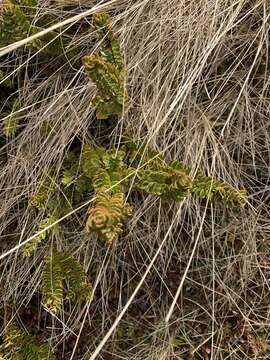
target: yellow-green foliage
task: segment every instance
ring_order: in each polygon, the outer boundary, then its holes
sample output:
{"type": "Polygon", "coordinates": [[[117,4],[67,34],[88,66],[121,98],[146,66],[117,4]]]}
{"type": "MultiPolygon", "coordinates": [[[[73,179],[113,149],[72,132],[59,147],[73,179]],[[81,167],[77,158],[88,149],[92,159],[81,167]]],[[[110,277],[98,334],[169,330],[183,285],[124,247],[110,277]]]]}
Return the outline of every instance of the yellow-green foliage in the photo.
{"type": "Polygon", "coordinates": [[[97,233],[100,237],[106,240],[109,244],[113,242],[118,235],[122,232],[123,228],[123,224],[126,219],[132,215],[132,209],[130,205],[125,203],[124,193],[118,193],[112,194],[100,191],[97,195],[95,202],[94,207],[90,208],[88,212],[88,219],[86,225],[86,229],[88,232],[93,231],[97,233]]]}
{"type": "Polygon", "coordinates": [[[57,312],[61,308],[63,295],[62,274],[60,262],[61,262],[61,259],[57,253],[55,253],[51,256],[46,257],[44,261],[45,263],[42,275],[42,291],[44,300],[46,306],[50,308],[52,312],[57,312]]]}
{"type": "Polygon", "coordinates": [[[79,301],[83,301],[91,299],[92,293],[92,286],[89,281],[85,271],[81,264],[73,257],[68,253],[62,253],[60,257],[61,263],[61,267],[62,273],[68,283],[68,289],[66,294],[66,298],[73,299],[77,297],[79,301]]]}
{"type": "Polygon", "coordinates": [[[82,162],[82,169],[84,173],[89,179],[93,183],[93,188],[97,191],[102,188],[106,188],[111,192],[117,193],[117,192],[121,191],[123,184],[119,184],[122,179],[123,175],[128,168],[124,162],[125,152],[115,149],[107,149],[100,147],[95,149],[91,148],[87,145],[83,145],[82,162]]]}
{"type": "Polygon", "coordinates": [[[227,207],[231,208],[244,206],[246,201],[246,191],[237,189],[225,182],[216,180],[211,177],[204,175],[202,171],[198,171],[194,177],[191,177],[191,168],[177,160],[166,163],[162,155],[159,153],[147,148],[145,145],[139,143],[137,144],[125,137],[124,147],[129,154],[129,158],[132,166],[139,165],[139,169],[136,173],[136,177],[133,186],[150,193],[158,195],[165,199],[179,201],[189,194],[194,195],[202,199],[207,199],[211,202],[220,202],[227,207]]]}
{"type": "Polygon", "coordinates": [[[56,236],[59,231],[59,226],[55,223],[58,219],[55,215],[51,214],[50,214],[40,222],[38,228],[38,232],[42,232],[34,238],[29,242],[26,244],[23,250],[23,256],[28,257],[32,255],[33,253],[37,248],[40,242],[41,242],[47,238],[45,237],[52,236],[56,236]],[[49,226],[50,226],[53,225],[52,227],[47,230],[44,230],[49,226]]]}
{"type": "MultiPolygon", "coordinates": [[[[36,0],[23,0],[18,3],[13,0],[3,0],[1,7],[0,30],[0,47],[6,46],[16,41],[18,41],[28,36],[33,35],[41,31],[43,22],[45,26],[47,21],[41,21],[44,19],[37,20],[37,24],[34,24],[34,16],[36,12],[37,2],[36,0]]],[[[67,38],[63,36],[59,36],[57,32],[49,32],[41,37],[32,41],[29,45],[37,50],[42,50],[43,53],[52,56],[62,56],[63,52],[70,58],[75,55],[77,51],[67,49],[69,42],[67,38]]]]}
{"type": "Polygon", "coordinates": [[[211,177],[205,175],[200,171],[198,171],[192,183],[192,186],[190,190],[192,194],[193,194],[200,198],[207,199],[211,202],[219,202],[223,203],[226,207],[231,208],[243,207],[246,202],[246,190],[240,190],[236,189],[229,184],[228,183],[216,180],[211,177]]]}
{"type": "Polygon", "coordinates": [[[35,194],[31,197],[30,202],[30,206],[39,210],[46,210],[50,214],[54,215],[57,218],[63,216],[66,212],[70,210],[69,194],[68,191],[65,193],[66,197],[59,193],[60,188],[54,175],[55,171],[54,167],[51,167],[47,176],[42,181],[38,189],[35,194]]]}
{"type": "Polygon", "coordinates": [[[108,13],[98,13],[94,15],[94,20],[97,33],[100,44],[100,51],[101,55],[104,59],[110,63],[115,65],[119,71],[124,72],[124,61],[122,51],[118,40],[115,34],[111,29],[110,21],[108,13]]]}
{"type": "Polygon", "coordinates": [[[60,174],[59,179],[55,176],[55,169],[53,166],[49,169],[48,174],[41,182],[37,191],[32,196],[30,199],[29,206],[45,213],[45,216],[38,225],[37,232],[42,232],[25,245],[23,252],[23,256],[30,256],[37,248],[40,242],[46,239],[53,238],[61,232],[61,224],[55,224],[61,217],[67,214],[71,210],[73,205],[81,201],[85,192],[87,193],[91,188],[91,184],[88,178],[83,175],[79,170],[78,165],[78,157],[74,152],[69,152],[64,160],[60,174]],[[49,226],[51,226],[48,230],[44,230],[49,226]]]}
{"type": "Polygon", "coordinates": [[[3,128],[2,130],[4,135],[8,138],[14,135],[15,135],[16,132],[18,128],[19,123],[18,118],[17,118],[11,114],[7,114],[8,116],[7,118],[3,120],[3,128]]]}
{"type": "Polygon", "coordinates": [[[0,346],[0,359],[7,360],[54,360],[55,357],[49,350],[48,344],[39,344],[38,338],[36,336],[32,336],[24,331],[20,329],[15,325],[11,325],[5,329],[2,339],[2,343],[0,346]]]}
{"type": "Polygon", "coordinates": [[[21,7],[11,0],[3,0],[1,7],[0,32],[0,46],[2,47],[10,44],[15,41],[17,41],[27,36],[30,30],[30,26],[31,24],[25,13],[21,8],[21,7]]]}
{"type": "Polygon", "coordinates": [[[114,149],[106,150],[105,148],[91,149],[90,147],[85,145],[83,149],[82,166],[84,173],[89,179],[92,182],[95,192],[93,196],[95,196],[94,206],[89,209],[88,214],[88,219],[86,225],[87,232],[94,231],[102,238],[109,243],[112,243],[115,238],[122,232],[123,224],[127,218],[131,216],[132,210],[131,206],[125,203],[125,198],[123,190],[122,178],[127,171],[127,167],[124,161],[125,152],[114,149]]]}
{"type": "Polygon", "coordinates": [[[35,194],[31,197],[30,202],[30,206],[39,210],[47,210],[51,213],[56,213],[59,207],[59,204],[57,196],[57,185],[53,180],[53,170],[52,168],[50,172],[49,170],[49,175],[45,177],[42,181],[38,189],[35,194]]]}
{"type": "MultiPolygon", "coordinates": [[[[195,176],[191,176],[191,169],[178,160],[167,162],[163,155],[139,143],[125,139],[123,146],[118,149],[113,148],[107,149],[100,147],[94,149],[87,145],[83,145],[79,166],[78,163],[79,155],[71,152],[67,154],[67,159],[63,169],[60,173],[62,186],[61,193],[52,180],[46,180],[32,199],[31,205],[40,210],[44,210],[48,212],[47,218],[42,221],[39,227],[39,231],[51,224],[70,210],[70,205],[75,206],[80,201],[89,200],[90,195],[94,200],[89,210],[86,225],[86,232],[94,232],[108,243],[112,243],[122,231],[124,224],[132,214],[132,208],[125,200],[125,191],[130,188],[140,190],[150,194],[156,195],[167,201],[180,201],[190,195],[213,202],[220,202],[225,206],[231,208],[244,206],[246,199],[246,192],[235,188],[225,182],[216,180],[198,171],[195,176]]],[[[36,249],[39,242],[45,239],[47,235],[53,235],[60,227],[53,228],[49,232],[41,234],[24,248],[24,255],[29,256],[36,249]]]]}
{"type": "Polygon", "coordinates": [[[42,290],[44,302],[46,305],[52,312],[57,313],[61,308],[64,291],[63,281],[65,280],[68,285],[68,289],[66,295],[66,299],[72,299],[76,296],[80,302],[91,299],[92,287],[88,281],[87,276],[83,268],[77,260],[72,257],[69,253],[61,253],[54,251],[52,255],[45,258],[45,263],[42,275],[42,290]]]}
{"type": "Polygon", "coordinates": [[[124,147],[129,155],[130,168],[134,169],[135,177],[133,180],[134,186],[149,193],[157,195],[164,199],[177,201],[181,200],[188,195],[192,183],[192,179],[186,171],[183,165],[177,161],[173,161],[167,164],[162,154],[159,153],[153,150],[149,147],[143,144],[137,143],[125,137],[124,147]]]}
{"type": "Polygon", "coordinates": [[[57,192],[57,184],[52,180],[53,172],[52,168],[48,176],[43,180],[37,192],[30,198],[29,206],[38,210],[45,212],[46,216],[40,222],[37,229],[37,233],[42,232],[36,235],[31,241],[26,244],[23,250],[23,256],[28,257],[32,255],[37,249],[40,243],[47,238],[52,238],[56,236],[60,231],[60,227],[59,223],[55,224],[60,217],[66,213],[69,209],[63,196],[59,200],[59,195],[57,192]],[[49,229],[45,230],[47,227],[51,227],[49,229]]]}
{"type": "Polygon", "coordinates": [[[98,37],[100,42],[100,54],[95,54],[90,56],[86,56],[82,58],[86,71],[89,76],[96,85],[98,90],[97,96],[93,99],[92,104],[96,109],[96,115],[97,119],[106,119],[111,116],[121,116],[127,100],[127,95],[124,84],[124,78],[125,74],[123,57],[119,42],[114,33],[112,32],[109,20],[109,16],[105,13],[99,13],[94,15],[94,19],[98,37]]]}

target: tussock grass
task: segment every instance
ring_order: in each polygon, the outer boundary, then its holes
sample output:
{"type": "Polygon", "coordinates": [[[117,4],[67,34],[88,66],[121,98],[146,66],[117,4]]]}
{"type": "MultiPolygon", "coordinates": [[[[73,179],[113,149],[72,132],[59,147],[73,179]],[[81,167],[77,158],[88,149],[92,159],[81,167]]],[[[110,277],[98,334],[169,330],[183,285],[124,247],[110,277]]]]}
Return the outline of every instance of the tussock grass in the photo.
{"type": "Polygon", "coordinates": [[[130,192],[129,200],[136,209],[122,236],[111,247],[83,231],[87,204],[72,210],[62,222],[68,224],[65,234],[52,240],[58,249],[72,251],[77,247],[76,256],[88,271],[94,287],[93,299],[83,307],[70,302],[58,316],[45,311],[38,294],[42,257],[50,252],[52,241],[47,239],[32,258],[22,260],[17,244],[33,236],[39,220],[26,200],[35,192],[53,162],[59,170],[69,147],[78,139],[94,145],[105,137],[89,105],[95,89],[81,67],[75,68],[68,60],[58,68],[50,58],[45,62],[39,52],[22,51],[29,38],[0,50],[1,69],[14,69],[11,79],[23,81],[18,94],[22,105],[20,131],[1,147],[0,197],[1,267],[1,323],[14,317],[23,326],[43,329],[59,359],[267,359],[269,355],[269,249],[270,229],[269,216],[270,110],[269,75],[269,28],[270,6],[267,0],[244,1],[221,0],[216,2],[188,0],[101,1],[72,2],[72,7],[64,7],[62,1],[50,2],[41,0],[37,10],[36,19],[47,13],[57,16],[55,28],[64,33],[71,26],[83,26],[88,29],[83,34],[72,32],[72,46],[81,48],[78,57],[93,53],[97,46],[90,14],[107,10],[124,52],[127,71],[126,86],[129,96],[128,108],[108,137],[114,146],[125,128],[135,139],[141,139],[171,159],[177,158],[192,166],[193,175],[199,169],[215,178],[226,181],[238,188],[247,188],[248,202],[243,210],[229,210],[219,205],[211,205],[189,198],[180,203],[163,204],[157,197],[130,192]],[[23,309],[37,307],[37,314],[33,325],[23,309]],[[82,227],[75,226],[74,215],[82,227]],[[51,127],[48,132],[43,131],[45,125],[51,127]],[[46,67],[55,69],[46,73],[46,67]]]}

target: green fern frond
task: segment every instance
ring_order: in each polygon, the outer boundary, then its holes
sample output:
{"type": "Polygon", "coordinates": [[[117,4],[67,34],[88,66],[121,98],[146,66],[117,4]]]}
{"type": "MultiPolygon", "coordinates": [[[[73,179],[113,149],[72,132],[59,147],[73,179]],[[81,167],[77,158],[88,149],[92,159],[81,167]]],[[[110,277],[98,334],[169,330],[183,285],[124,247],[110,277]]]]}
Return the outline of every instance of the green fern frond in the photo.
{"type": "Polygon", "coordinates": [[[139,165],[139,169],[136,173],[136,177],[134,181],[134,186],[149,193],[157,195],[165,199],[177,201],[181,200],[190,193],[200,198],[204,199],[208,198],[210,202],[220,202],[227,207],[231,208],[244,206],[246,202],[246,190],[239,190],[224,182],[219,181],[205,175],[202,171],[198,171],[194,179],[190,176],[190,168],[176,159],[166,164],[164,157],[144,144],[139,142],[135,142],[127,136],[123,137],[123,146],[129,154],[129,162],[134,165],[139,165]]]}
{"type": "Polygon", "coordinates": [[[88,280],[87,276],[81,264],[68,253],[62,253],[61,256],[61,265],[62,273],[65,277],[69,284],[69,288],[67,294],[67,298],[72,299],[77,296],[79,300],[83,301],[91,298],[92,292],[92,287],[88,280]]]}
{"type": "Polygon", "coordinates": [[[187,174],[173,172],[169,169],[165,169],[157,171],[147,170],[142,170],[138,171],[137,178],[135,181],[134,186],[151,194],[157,195],[165,199],[169,200],[180,201],[188,195],[191,184],[191,178],[189,178],[187,174]]]}
{"type": "Polygon", "coordinates": [[[47,192],[43,191],[45,192],[40,191],[40,192],[35,193],[32,197],[30,201],[30,206],[39,210],[41,210],[45,208],[49,197],[47,192]]]}
{"type": "Polygon", "coordinates": [[[236,189],[229,184],[225,182],[219,181],[205,175],[199,170],[193,181],[191,189],[191,193],[202,199],[209,199],[210,202],[220,202],[224,205],[229,208],[235,208],[243,207],[246,202],[246,190],[240,190],[236,189]]]}
{"type": "Polygon", "coordinates": [[[124,159],[126,155],[124,151],[112,148],[113,149],[106,149],[102,147],[95,148],[95,149],[84,143],[82,154],[82,158],[81,162],[83,171],[87,177],[91,179],[96,176],[101,169],[112,171],[120,171],[126,168],[126,164],[124,163],[124,159]]]}
{"type": "Polygon", "coordinates": [[[97,192],[101,189],[105,188],[114,193],[121,192],[121,180],[126,172],[128,168],[124,162],[125,153],[121,150],[100,148],[94,149],[90,148],[88,145],[84,145],[83,149],[82,162],[82,169],[84,173],[89,179],[92,183],[94,188],[97,192]]]}
{"type": "Polygon", "coordinates": [[[89,300],[92,293],[92,287],[83,268],[77,260],[72,257],[69,253],[61,253],[54,251],[51,256],[46,257],[42,277],[42,291],[45,304],[49,307],[52,312],[57,313],[61,308],[64,293],[63,282],[65,278],[69,285],[66,298],[69,299],[76,297],[81,301],[89,300]]]}
{"type": "Polygon", "coordinates": [[[24,341],[24,335],[18,328],[14,326],[10,326],[9,328],[5,330],[4,335],[3,342],[0,346],[0,351],[1,355],[6,357],[6,358],[10,355],[14,354],[20,350],[21,345],[24,341]]]}
{"type": "Polygon", "coordinates": [[[34,238],[29,242],[25,245],[23,252],[23,257],[28,257],[32,255],[34,251],[36,251],[37,248],[39,244],[49,236],[56,236],[59,232],[60,229],[58,224],[52,225],[59,219],[55,216],[56,215],[50,214],[44,219],[40,221],[38,228],[38,232],[39,232],[47,228],[48,226],[53,225],[51,228],[43,232],[34,238]]]}
{"type": "Polygon", "coordinates": [[[2,129],[2,133],[8,138],[14,135],[18,128],[20,122],[18,117],[15,113],[20,107],[20,103],[18,100],[18,92],[16,91],[16,87],[12,78],[7,76],[7,75],[4,71],[0,70],[0,118],[2,123],[1,125],[2,129]]]}
{"type": "MultiPolygon", "coordinates": [[[[17,3],[11,0],[3,0],[0,24],[0,47],[9,45],[13,42],[20,40],[28,36],[37,34],[39,32],[44,28],[32,24],[36,12],[37,2],[34,0],[24,0],[17,3]]],[[[52,57],[63,57],[63,55],[71,59],[78,53],[78,49],[69,49],[69,45],[70,41],[64,36],[52,31],[32,41],[29,45],[36,50],[40,50],[45,54],[52,57]]],[[[40,19],[38,25],[43,22],[40,19]]]]}
{"type": "Polygon", "coordinates": [[[132,210],[129,204],[125,204],[121,180],[129,170],[124,162],[125,152],[120,150],[112,149],[107,150],[103,148],[92,149],[88,146],[84,144],[82,160],[82,167],[85,174],[89,179],[92,182],[96,198],[94,207],[90,208],[86,228],[87,232],[93,231],[110,244],[122,231],[124,221],[131,215],[132,210]]]}
{"type": "Polygon", "coordinates": [[[65,187],[69,187],[70,186],[76,182],[76,177],[71,171],[67,170],[65,170],[65,172],[64,170],[61,178],[61,182],[65,187]]]}
{"type": "Polygon", "coordinates": [[[132,208],[129,204],[125,202],[124,193],[116,193],[114,194],[106,193],[104,188],[104,192],[100,191],[97,195],[94,207],[90,208],[88,212],[88,219],[86,224],[86,228],[87,232],[95,232],[108,243],[112,243],[118,235],[122,232],[123,228],[123,224],[132,213],[132,208]]]}
{"type": "Polygon", "coordinates": [[[110,19],[108,14],[103,12],[104,13],[98,13],[93,16],[98,38],[100,42],[100,51],[101,55],[104,59],[110,63],[115,65],[120,71],[124,71],[124,61],[123,56],[119,42],[116,36],[112,30],[111,31],[110,19]]]}
{"type": "Polygon", "coordinates": [[[38,189],[32,196],[30,200],[30,206],[39,210],[51,209],[52,211],[55,210],[54,203],[50,203],[54,197],[56,193],[56,185],[54,181],[53,180],[52,170],[53,169],[49,170],[49,175],[44,178],[41,182],[38,189]]]}
{"type": "Polygon", "coordinates": [[[105,188],[106,189],[111,189],[113,192],[113,188],[114,184],[117,184],[117,179],[115,182],[112,175],[112,174],[107,171],[104,169],[100,169],[99,171],[93,179],[93,185],[94,189],[98,192],[105,188]]]}
{"type": "Polygon", "coordinates": [[[44,261],[45,264],[42,275],[42,286],[43,300],[45,304],[49,307],[51,311],[57,313],[61,309],[63,294],[62,276],[61,261],[61,255],[58,253],[53,253],[53,256],[47,256],[44,261]]]}
{"type": "Polygon", "coordinates": [[[27,36],[29,32],[31,24],[25,13],[21,10],[20,6],[10,0],[3,0],[1,12],[0,29],[0,47],[6,46],[27,36]]]}
{"type": "Polygon", "coordinates": [[[121,172],[126,169],[126,164],[124,163],[124,159],[126,155],[124,151],[113,148],[105,151],[102,157],[102,161],[106,169],[113,172],[121,172]]]}
{"type": "Polygon", "coordinates": [[[126,92],[124,88],[123,77],[115,65],[110,63],[102,58],[102,56],[98,55],[93,55],[89,56],[82,57],[83,64],[89,77],[94,81],[97,87],[98,91],[98,95],[93,99],[92,103],[96,110],[96,115],[98,119],[106,119],[110,116],[114,115],[121,116],[123,111],[123,107],[126,102],[127,98],[126,92]]]}
{"type": "Polygon", "coordinates": [[[107,151],[103,148],[98,148],[94,149],[89,146],[90,145],[84,144],[82,150],[82,155],[81,164],[83,172],[90,180],[90,182],[93,178],[99,171],[102,166],[102,157],[105,153],[107,151]]]}
{"type": "Polygon", "coordinates": [[[111,116],[122,116],[124,106],[127,102],[127,93],[124,86],[124,78],[125,76],[123,56],[118,39],[111,30],[108,13],[99,13],[94,15],[94,20],[100,44],[100,54],[82,57],[82,61],[86,71],[89,76],[96,85],[98,90],[97,96],[93,99],[92,104],[96,110],[96,115],[97,119],[106,119],[111,116]]]}
{"type": "Polygon", "coordinates": [[[38,338],[27,333],[23,331],[13,324],[6,328],[3,337],[3,341],[0,347],[0,359],[9,360],[54,360],[55,356],[51,353],[47,344],[38,344],[38,338]]]}
{"type": "Polygon", "coordinates": [[[164,199],[169,200],[179,201],[188,195],[192,180],[183,167],[180,162],[172,162],[167,164],[162,154],[152,149],[144,143],[136,143],[125,135],[124,142],[124,147],[129,154],[128,158],[130,163],[134,166],[134,172],[136,173],[136,177],[131,179],[133,186],[150,194],[158,195],[164,199]]]}
{"type": "Polygon", "coordinates": [[[50,213],[59,218],[64,215],[70,210],[70,206],[69,202],[66,197],[62,195],[64,194],[59,192],[59,187],[55,178],[54,174],[54,170],[53,166],[49,171],[49,174],[42,180],[38,190],[32,196],[29,204],[30,206],[39,210],[44,210],[50,213]]]}
{"type": "Polygon", "coordinates": [[[140,169],[149,170],[158,170],[162,169],[166,166],[166,162],[163,154],[155,150],[150,146],[146,143],[141,141],[135,141],[126,134],[124,134],[121,140],[123,145],[122,147],[126,154],[128,163],[131,167],[135,167],[140,169]]]}
{"type": "Polygon", "coordinates": [[[103,169],[100,169],[93,179],[92,184],[93,182],[93,186],[97,193],[98,192],[102,191],[101,192],[105,189],[109,190],[110,193],[117,193],[121,192],[122,186],[121,181],[121,177],[122,173],[120,172],[103,169]]]}
{"type": "Polygon", "coordinates": [[[77,184],[78,180],[78,178],[82,175],[80,174],[81,168],[79,161],[79,154],[78,154],[74,151],[69,151],[65,156],[62,167],[61,176],[61,182],[66,188],[72,185],[73,184],[77,184]]]}

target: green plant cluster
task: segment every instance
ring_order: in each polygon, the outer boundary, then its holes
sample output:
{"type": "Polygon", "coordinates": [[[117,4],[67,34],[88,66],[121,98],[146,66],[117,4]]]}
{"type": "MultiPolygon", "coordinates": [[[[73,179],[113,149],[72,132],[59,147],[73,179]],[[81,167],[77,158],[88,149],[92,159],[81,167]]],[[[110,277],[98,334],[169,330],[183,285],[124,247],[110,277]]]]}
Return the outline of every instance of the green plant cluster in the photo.
{"type": "MultiPolygon", "coordinates": [[[[0,30],[0,47],[8,46],[14,42],[21,40],[29,36],[34,35],[41,31],[49,24],[55,21],[56,19],[50,15],[44,16],[36,20],[35,16],[38,4],[36,0],[22,0],[18,1],[14,0],[3,0],[1,7],[0,30]]],[[[41,50],[43,54],[50,56],[63,56],[64,54],[70,58],[78,52],[68,48],[69,42],[68,38],[61,34],[52,31],[30,42],[29,46],[35,50],[41,50]]]]}
{"type": "MultiPolygon", "coordinates": [[[[80,163],[75,161],[76,155],[70,151],[67,157],[72,161],[69,168],[66,164],[66,169],[62,171],[59,182],[65,185],[59,195],[59,186],[51,184],[53,191],[48,195],[48,188],[42,187],[40,191],[34,195],[30,204],[40,210],[45,209],[52,212],[39,224],[39,230],[56,221],[59,217],[63,216],[71,209],[68,204],[78,205],[80,201],[86,201],[93,199],[91,206],[88,211],[88,218],[86,222],[86,232],[96,232],[99,237],[109,243],[113,242],[123,230],[124,224],[132,214],[132,208],[125,199],[125,193],[131,189],[141,190],[149,194],[158,196],[165,201],[180,201],[190,195],[213,202],[219,202],[229,208],[241,207],[245,204],[246,194],[244,190],[238,190],[225,182],[216,180],[198,171],[195,176],[191,176],[191,169],[178,160],[167,162],[161,154],[131,140],[129,142],[126,137],[120,149],[113,148],[107,149],[103,147],[92,148],[84,143],[80,163]]],[[[34,251],[41,240],[45,238],[44,232],[25,248],[28,254],[34,251]]]]}
{"type": "Polygon", "coordinates": [[[45,258],[45,264],[42,275],[42,290],[44,302],[51,311],[55,313],[61,309],[64,290],[63,281],[66,280],[68,287],[65,298],[71,300],[76,297],[80,301],[90,300],[92,292],[92,287],[83,268],[77,260],[68,253],[61,253],[54,250],[52,255],[45,258]]]}
{"type": "Polygon", "coordinates": [[[38,235],[25,245],[24,249],[23,250],[23,254],[26,258],[27,257],[31,256],[33,252],[37,249],[38,245],[49,236],[52,237],[52,236],[56,236],[59,231],[59,227],[56,223],[58,219],[55,215],[49,213],[48,216],[41,220],[38,226],[38,230],[37,231],[41,234],[38,235]],[[47,229],[49,226],[53,226],[51,228],[47,229]]]}
{"type": "Polygon", "coordinates": [[[132,210],[131,206],[125,202],[125,198],[122,180],[122,176],[128,171],[124,161],[125,152],[112,149],[107,150],[101,147],[96,149],[92,149],[85,144],[83,148],[82,165],[82,170],[84,174],[88,179],[94,191],[94,206],[89,209],[88,214],[88,219],[86,225],[87,232],[94,231],[102,238],[111,243],[121,232],[123,228],[123,224],[126,219],[131,216],[132,210]]]}
{"type": "Polygon", "coordinates": [[[20,329],[16,325],[12,324],[6,328],[2,337],[2,342],[0,346],[0,360],[55,360],[55,357],[50,351],[48,344],[41,344],[37,336],[33,336],[20,329]]]}
{"type": "Polygon", "coordinates": [[[97,96],[91,101],[96,110],[96,115],[97,119],[106,119],[112,116],[121,116],[127,101],[127,93],[124,85],[125,73],[124,60],[118,39],[111,29],[109,17],[106,13],[99,13],[94,15],[94,19],[97,33],[100,44],[100,54],[96,54],[83,57],[82,61],[89,76],[96,84],[98,91],[97,96]]]}

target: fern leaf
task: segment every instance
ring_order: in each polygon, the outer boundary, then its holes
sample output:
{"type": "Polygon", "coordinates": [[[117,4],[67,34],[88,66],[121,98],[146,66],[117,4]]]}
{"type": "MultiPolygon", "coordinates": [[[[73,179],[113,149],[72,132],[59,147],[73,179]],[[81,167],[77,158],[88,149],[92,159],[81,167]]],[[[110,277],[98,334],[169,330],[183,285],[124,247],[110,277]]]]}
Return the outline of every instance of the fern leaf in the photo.
{"type": "Polygon", "coordinates": [[[100,54],[82,57],[82,61],[86,71],[89,76],[96,85],[98,90],[97,96],[93,99],[92,104],[96,110],[96,115],[97,119],[106,119],[111,116],[122,116],[124,106],[127,102],[127,93],[124,86],[124,80],[125,74],[123,56],[118,39],[111,30],[108,13],[99,13],[94,16],[94,20],[99,40],[100,40],[100,54]]]}
{"type": "Polygon", "coordinates": [[[243,207],[246,202],[246,190],[240,190],[236,189],[227,183],[225,182],[219,181],[205,175],[200,171],[199,171],[195,177],[192,185],[191,192],[200,198],[205,199],[209,199],[210,202],[220,202],[227,207],[232,208],[239,207],[243,207]]]}
{"type": "Polygon", "coordinates": [[[63,298],[64,291],[63,286],[63,281],[65,278],[69,285],[69,287],[66,298],[71,299],[77,296],[80,301],[82,301],[90,299],[92,292],[92,287],[87,278],[87,276],[83,268],[77,260],[72,257],[69,253],[61,253],[54,251],[52,256],[46,257],[42,277],[42,291],[45,304],[50,308],[52,312],[56,313],[60,310],[63,298]]]}
{"type": "Polygon", "coordinates": [[[61,180],[61,182],[64,186],[68,187],[76,182],[76,178],[72,172],[67,170],[66,169],[63,173],[61,180]]]}
{"type": "Polygon", "coordinates": [[[231,208],[244,206],[246,199],[246,191],[236,189],[227,183],[219,181],[205,175],[200,170],[193,180],[190,175],[191,169],[176,159],[166,164],[162,155],[141,143],[135,142],[126,135],[123,137],[124,143],[124,147],[129,154],[129,160],[132,165],[140,165],[137,175],[134,182],[134,186],[149,193],[157,195],[163,198],[177,201],[181,200],[190,193],[200,198],[204,199],[208,198],[210,202],[221,202],[227,207],[231,208]]]}
{"type": "Polygon", "coordinates": [[[9,360],[55,360],[55,356],[51,353],[47,344],[38,344],[38,338],[27,333],[18,328],[16,325],[13,324],[6,328],[3,337],[3,341],[0,347],[0,359],[9,360]]]}
{"type": "Polygon", "coordinates": [[[125,203],[124,194],[120,193],[112,194],[104,192],[100,192],[97,196],[94,207],[90,208],[88,212],[88,219],[86,225],[86,231],[90,232],[94,231],[95,232],[108,243],[112,243],[115,239],[123,230],[123,224],[132,213],[132,209],[130,205],[125,203]]]}
{"type": "Polygon", "coordinates": [[[101,56],[107,61],[115,65],[121,72],[124,68],[124,64],[123,57],[119,42],[116,36],[111,29],[110,21],[108,13],[100,13],[94,14],[94,21],[96,29],[100,43],[100,48],[101,56]]]}
{"type": "Polygon", "coordinates": [[[135,141],[126,134],[124,134],[122,138],[123,148],[127,156],[128,162],[130,166],[134,166],[139,167],[144,169],[155,170],[162,169],[166,164],[163,154],[153,149],[148,145],[145,142],[135,141]]]}
{"type": "MultiPolygon", "coordinates": [[[[0,46],[5,46],[11,43],[22,39],[30,35],[35,35],[43,29],[37,25],[32,26],[32,20],[36,12],[36,8],[37,4],[36,0],[21,0],[18,4],[10,0],[3,0],[2,11],[2,18],[0,22],[0,46]]],[[[29,43],[31,47],[42,51],[43,53],[53,57],[63,57],[63,54],[71,60],[78,53],[78,49],[68,49],[69,41],[67,38],[52,31],[36,39],[29,43]]]]}
{"type": "Polygon", "coordinates": [[[47,176],[40,182],[38,190],[33,194],[30,200],[30,206],[39,210],[43,210],[47,208],[48,207],[50,198],[55,194],[56,190],[56,186],[52,179],[53,177],[52,170],[53,169],[49,170],[49,176],[47,176]]]}
{"type": "Polygon", "coordinates": [[[177,201],[181,200],[188,195],[189,189],[191,185],[191,179],[186,174],[171,172],[171,169],[167,168],[159,171],[143,170],[138,171],[137,175],[137,179],[135,181],[135,186],[151,194],[157,195],[165,199],[177,201]]]}
{"type": "Polygon", "coordinates": [[[62,273],[67,280],[69,284],[69,288],[67,294],[67,298],[71,299],[77,296],[79,300],[83,301],[91,298],[92,292],[92,287],[88,280],[87,276],[81,264],[68,253],[62,253],[61,256],[61,265],[62,273]]]}
{"type": "Polygon", "coordinates": [[[102,166],[102,157],[105,153],[105,149],[103,148],[92,149],[89,145],[84,144],[82,151],[82,158],[81,160],[83,173],[90,179],[90,181],[96,176],[102,166]]]}
{"type": "Polygon", "coordinates": [[[97,192],[101,189],[106,188],[111,192],[116,193],[121,192],[121,180],[127,171],[127,167],[123,160],[124,160],[125,154],[123,151],[118,151],[114,149],[107,150],[104,148],[91,149],[88,145],[84,145],[83,151],[82,162],[82,167],[84,174],[88,177],[92,184],[94,188],[97,192]]]}
{"type": "Polygon", "coordinates": [[[31,24],[24,12],[21,9],[19,5],[15,4],[10,0],[3,0],[2,9],[2,18],[0,24],[0,45],[5,46],[15,41],[17,41],[27,36],[30,28],[31,24]]]}
{"type": "MultiPolygon", "coordinates": [[[[38,235],[25,245],[23,252],[23,257],[27,257],[31,256],[38,246],[43,240],[45,240],[48,235],[53,236],[57,235],[59,232],[59,226],[60,225],[56,224],[54,226],[38,235]]],[[[55,215],[51,214],[49,214],[46,218],[41,221],[38,227],[38,232],[39,232],[45,229],[49,226],[54,224],[58,219],[55,215]]]]}
{"type": "Polygon", "coordinates": [[[85,67],[86,71],[89,76],[95,83],[97,87],[98,91],[98,95],[92,102],[93,106],[95,106],[97,114],[96,115],[98,119],[106,119],[112,115],[121,116],[123,111],[123,107],[127,100],[127,96],[124,88],[124,84],[123,77],[115,65],[110,63],[105,60],[99,55],[92,55],[90,56],[86,56],[82,58],[83,63],[85,67]]]}
{"type": "Polygon", "coordinates": [[[41,181],[41,183],[37,192],[33,194],[30,200],[30,206],[39,210],[47,210],[52,213],[58,218],[66,214],[66,212],[70,210],[69,204],[66,200],[66,198],[60,195],[57,184],[54,174],[54,168],[52,167],[49,171],[49,175],[45,179],[41,181]]]}
{"type": "Polygon", "coordinates": [[[61,261],[61,257],[57,252],[52,255],[45,258],[45,263],[42,275],[42,291],[45,304],[50,308],[52,312],[57,312],[61,309],[63,294],[62,276],[61,261]]]}

